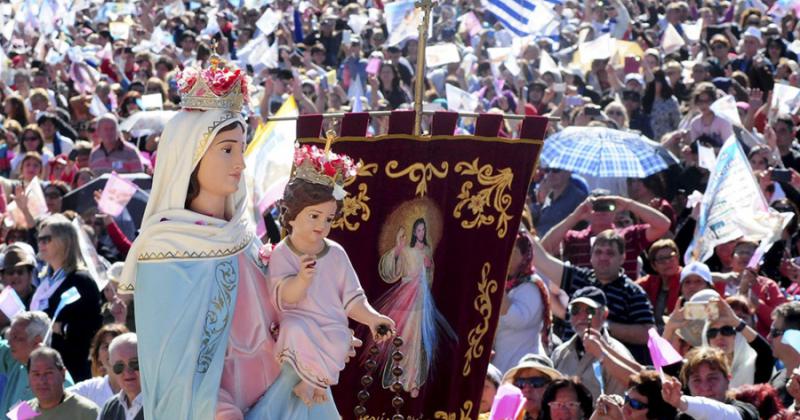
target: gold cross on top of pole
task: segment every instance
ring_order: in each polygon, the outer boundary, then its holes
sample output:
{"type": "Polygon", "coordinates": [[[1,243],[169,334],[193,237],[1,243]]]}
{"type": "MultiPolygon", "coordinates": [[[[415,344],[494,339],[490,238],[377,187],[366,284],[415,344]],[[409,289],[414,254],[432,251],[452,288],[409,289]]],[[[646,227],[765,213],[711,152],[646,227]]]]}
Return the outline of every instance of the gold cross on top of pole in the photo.
{"type": "Polygon", "coordinates": [[[423,102],[425,70],[425,54],[431,10],[435,3],[431,0],[420,0],[415,3],[415,7],[421,9],[423,16],[422,22],[419,27],[416,76],[414,100],[415,122],[413,134],[417,136],[421,134],[421,119],[423,111],[423,102]]]}

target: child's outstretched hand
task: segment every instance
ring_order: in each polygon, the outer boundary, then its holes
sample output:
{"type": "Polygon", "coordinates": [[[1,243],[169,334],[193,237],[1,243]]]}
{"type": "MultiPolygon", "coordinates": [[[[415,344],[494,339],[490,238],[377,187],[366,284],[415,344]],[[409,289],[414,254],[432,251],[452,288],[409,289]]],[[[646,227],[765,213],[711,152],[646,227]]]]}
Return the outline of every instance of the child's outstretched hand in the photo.
{"type": "Polygon", "coordinates": [[[390,318],[379,313],[376,317],[375,315],[369,324],[374,340],[378,343],[385,341],[391,338],[395,335],[395,322],[390,318]]]}

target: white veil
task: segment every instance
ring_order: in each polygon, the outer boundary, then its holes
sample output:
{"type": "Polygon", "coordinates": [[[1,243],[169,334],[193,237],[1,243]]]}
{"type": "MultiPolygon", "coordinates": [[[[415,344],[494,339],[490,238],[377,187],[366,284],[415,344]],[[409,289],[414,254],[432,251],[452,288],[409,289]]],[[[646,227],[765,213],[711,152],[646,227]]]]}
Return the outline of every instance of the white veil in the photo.
{"type": "MultiPolygon", "coordinates": [[[[756,351],[748,344],[746,339],[741,333],[737,332],[735,338],[734,342],[733,359],[731,365],[731,371],[732,377],[729,386],[731,390],[742,385],[754,383],[755,367],[755,363],[757,355],[756,351]]],[[[702,346],[709,346],[708,338],[705,336],[710,324],[707,320],[703,328],[702,339],[702,346]]]]}
{"type": "Polygon", "coordinates": [[[226,204],[226,214],[231,215],[231,219],[227,221],[203,215],[184,208],[190,176],[219,130],[237,121],[247,128],[245,120],[237,113],[220,109],[207,111],[181,110],[167,123],[159,143],[153,185],[144,215],[140,234],[128,253],[119,286],[120,293],[132,293],[135,288],[136,267],[137,261],[196,259],[221,257],[237,254],[255,239],[246,217],[247,196],[245,178],[241,179],[238,191],[230,196],[226,204]]]}

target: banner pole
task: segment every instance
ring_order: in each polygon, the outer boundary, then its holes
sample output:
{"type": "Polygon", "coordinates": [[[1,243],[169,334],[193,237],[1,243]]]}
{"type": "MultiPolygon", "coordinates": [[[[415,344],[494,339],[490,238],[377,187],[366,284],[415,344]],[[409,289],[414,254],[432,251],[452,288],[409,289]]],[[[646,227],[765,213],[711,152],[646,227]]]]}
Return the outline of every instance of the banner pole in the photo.
{"type": "Polygon", "coordinates": [[[413,133],[416,137],[421,134],[421,119],[423,112],[423,100],[424,88],[426,48],[430,18],[430,14],[433,4],[433,0],[420,0],[415,3],[415,6],[422,9],[423,13],[422,23],[419,27],[416,75],[414,100],[415,122],[413,133]]]}

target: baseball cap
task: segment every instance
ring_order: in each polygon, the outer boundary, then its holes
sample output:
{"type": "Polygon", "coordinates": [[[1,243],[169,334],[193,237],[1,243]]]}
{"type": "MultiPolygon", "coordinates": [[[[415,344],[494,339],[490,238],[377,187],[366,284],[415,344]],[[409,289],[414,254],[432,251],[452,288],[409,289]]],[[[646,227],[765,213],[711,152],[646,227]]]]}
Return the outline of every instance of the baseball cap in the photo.
{"type": "Polygon", "coordinates": [[[681,270],[680,279],[681,284],[688,276],[697,276],[701,278],[710,285],[714,286],[713,283],[711,273],[709,267],[705,264],[701,262],[695,261],[687,265],[681,270]]]}
{"type": "Polygon", "coordinates": [[[755,38],[759,41],[763,40],[762,39],[762,35],[760,30],[759,29],[752,26],[749,26],[744,32],[742,35],[742,39],[749,36],[755,38]]]}
{"type": "Polygon", "coordinates": [[[645,86],[645,82],[644,78],[641,74],[635,73],[631,73],[627,75],[626,75],[624,81],[626,85],[629,81],[634,81],[638,83],[641,87],[645,86]]]}
{"type": "Polygon", "coordinates": [[[606,306],[607,302],[606,297],[604,292],[598,288],[593,286],[587,286],[575,291],[570,301],[570,305],[577,303],[582,303],[595,309],[606,306]]]}

